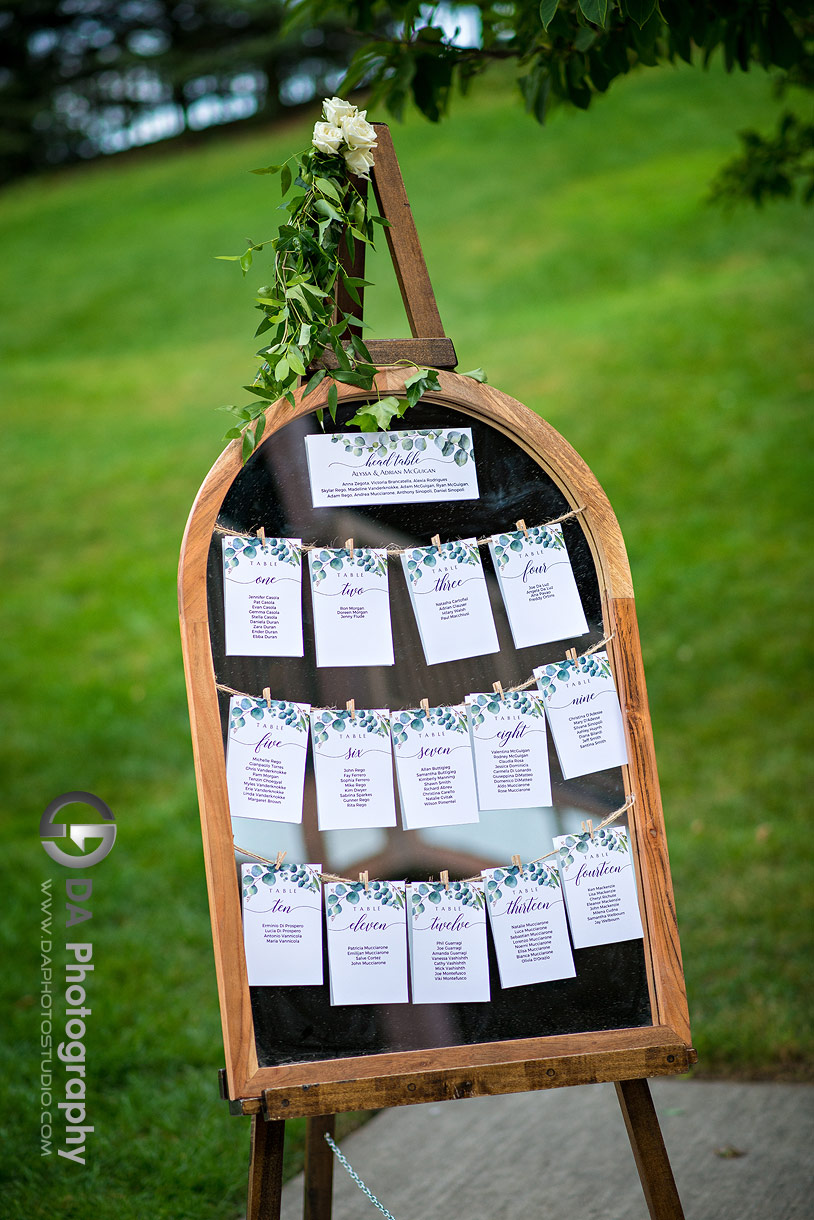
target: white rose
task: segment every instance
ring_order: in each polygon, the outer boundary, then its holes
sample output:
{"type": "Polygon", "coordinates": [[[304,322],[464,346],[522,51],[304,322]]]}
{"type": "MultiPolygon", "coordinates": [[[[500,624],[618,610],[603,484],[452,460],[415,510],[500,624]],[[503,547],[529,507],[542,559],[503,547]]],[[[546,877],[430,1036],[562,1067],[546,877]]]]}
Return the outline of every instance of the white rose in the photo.
{"type": "Polygon", "coordinates": [[[317,122],[314,128],[312,140],[314,147],[323,154],[330,155],[337,153],[344,139],[343,131],[338,127],[326,122],[317,122]]]}
{"type": "Polygon", "coordinates": [[[369,178],[369,171],[374,165],[374,159],[369,149],[359,148],[351,148],[346,150],[343,154],[347,168],[354,174],[365,178],[369,178]]]}
{"type": "Polygon", "coordinates": [[[340,119],[340,124],[346,141],[351,149],[361,149],[368,150],[376,146],[377,141],[375,129],[366,120],[366,110],[352,116],[346,116],[340,119]]]}
{"type": "Polygon", "coordinates": [[[339,127],[341,118],[351,116],[357,115],[357,107],[338,97],[334,97],[324,100],[323,105],[324,116],[328,124],[339,127]]]}

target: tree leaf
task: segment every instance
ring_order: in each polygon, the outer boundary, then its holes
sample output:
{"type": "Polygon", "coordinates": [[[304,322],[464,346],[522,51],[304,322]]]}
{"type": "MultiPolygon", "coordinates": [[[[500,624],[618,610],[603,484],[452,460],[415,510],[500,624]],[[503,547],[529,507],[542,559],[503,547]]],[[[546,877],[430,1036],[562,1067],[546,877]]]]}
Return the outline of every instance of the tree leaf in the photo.
{"type": "Polygon", "coordinates": [[[656,0],[621,0],[621,7],[623,12],[641,28],[642,28],[652,14],[656,7],[656,0]]]}
{"type": "Polygon", "coordinates": [[[250,171],[252,174],[261,175],[276,174],[281,170],[282,166],[278,164],[265,167],[257,168],[250,171]]]}
{"type": "Polygon", "coordinates": [[[487,383],[487,376],[483,369],[479,367],[460,374],[462,376],[468,377],[480,383],[487,383]]]}
{"type": "Polygon", "coordinates": [[[540,19],[544,29],[547,30],[558,8],[559,0],[541,0],[539,11],[540,19]]]}
{"type": "Polygon", "coordinates": [[[579,7],[586,19],[596,25],[600,26],[604,26],[606,20],[608,9],[608,0],[579,0],[579,7]]]}
{"type": "Polygon", "coordinates": [[[281,174],[281,192],[284,197],[290,188],[292,180],[292,174],[289,166],[287,163],[282,167],[281,174]]]}
{"type": "Polygon", "coordinates": [[[327,371],[324,367],[315,372],[306,385],[302,397],[304,398],[311,394],[321,383],[327,375],[327,371]]]}
{"type": "Polygon", "coordinates": [[[338,405],[338,392],[336,384],[334,382],[329,388],[327,400],[327,406],[333,422],[336,423],[336,416],[338,405]]]}

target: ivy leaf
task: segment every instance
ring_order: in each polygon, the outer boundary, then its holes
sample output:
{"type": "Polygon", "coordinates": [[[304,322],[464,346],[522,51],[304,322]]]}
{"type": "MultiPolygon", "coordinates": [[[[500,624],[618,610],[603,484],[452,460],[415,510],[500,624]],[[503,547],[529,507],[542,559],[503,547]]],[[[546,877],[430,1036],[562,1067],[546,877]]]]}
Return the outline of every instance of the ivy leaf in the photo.
{"type": "Polygon", "coordinates": [[[405,381],[405,386],[407,401],[407,406],[412,407],[419,401],[423,394],[429,391],[441,391],[437,371],[433,369],[419,369],[416,373],[405,381]]]}
{"type": "Polygon", "coordinates": [[[395,417],[399,417],[403,414],[404,406],[403,400],[400,400],[393,396],[388,396],[374,402],[368,403],[358,410],[352,419],[348,421],[350,426],[357,426],[363,431],[385,431],[389,430],[391,420],[395,417]]]}
{"type": "Polygon", "coordinates": [[[460,374],[462,376],[468,377],[480,383],[487,383],[487,376],[482,368],[476,368],[460,374]]]}
{"type": "Polygon", "coordinates": [[[539,11],[540,19],[544,29],[547,30],[558,8],[559,0],[541,0],[539,11]]]}

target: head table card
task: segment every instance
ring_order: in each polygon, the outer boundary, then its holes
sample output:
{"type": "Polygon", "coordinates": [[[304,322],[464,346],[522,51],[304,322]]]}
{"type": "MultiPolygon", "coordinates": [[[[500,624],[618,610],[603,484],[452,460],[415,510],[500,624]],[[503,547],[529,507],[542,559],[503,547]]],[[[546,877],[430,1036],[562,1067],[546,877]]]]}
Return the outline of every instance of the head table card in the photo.
{"type": "Polygon", "coordinates": [[[496,868],[483,871],[489,916],[498,962],[501,986],[505,988],[574,977],[576,973],[569,938],[560,878],[557,866],[540,862],[523,867],[496,868]]]}
{"type": "Polygon", "coordinates": [[[407,887],[409,921],[412,1003],[448,1003],[489,1002],[490,995],[484,890],[481,882],[409,883],[407,887]]]}
{"type": "Polygon", "coordinates": [[[591,832],[554,838],[564,890],[572,939],[575,949],[614,943],[643,936],[632,857],[626,829],[604,828],[591,832]]]}
{"type": "Polygon", "coordinates": [[[466,700],[474,762],[479,806],[481,810],[545,807],[552,805],[544,706],[542,698],[537,692],[514,691],[501,694],[472,694],[466,700]]]}
{"type": "Polygon", "coordinates": [[[230,535],[222,538],[226,655],[303,657],[301,583],[301,539],[266,538],[263,546],[258,539],[230,535]]]}
{"type": "Polygon", "coordinates": [[[396,826],[396,822],[389,712],[385,709],[357,709],[354,711],[314,711],[311,717],[319,830],[396,826]]]}
{"type": "Polygon", "coordinates": [[[371,881],[366,885],[362,882],[338,882],[325,884],[326,916],[331,1005],[407,1003],[408,997],[407,938],[405,904],[405,882],[371,881]]]}
{"type": "Polygon", "coordinates": [[[475,823],[479,820],[474,772],[465,710],[462,705],[413,709],[391,714],[391,732],[404,830],[475,823]]]}
{"type": "Polygon", "coordinates": [[[314,434],[304,437],[313,507],[367,504],[402,504],[435,501],[453,501],[479,498],[471,428],[453,429],[426,429],[369,433],[314,434]]]}
{"type": "Polygon", "coordinates": [[[545,702],[546,713],[564,778],[568,779],[626,764],[628,760],[620,705],[606,650],[592,654],[539,667],[533,672],[545,702]]]}
{"type": "Polygon", "coordinates": [[[307,752],[310,705],[274,700],[253,699],[247,696],[233,696],[230,705],[226,766],[227,787],[231,816],[294,823],[302,822],[304,772],[307,752]]]}
{"type": "Polygon", "coordinates": [[[515,647],[523,648],[586,634],[589,630],[566,547],[561,524],[553,524],[494,535],[489,544],[515,647]]]}
{"type": "Polygon", "coordinates": [[[272,865],[244,864],[242,869],[243,929],[249,986],[321,986],[323,982],[321,864],[285,865],[276,868],[272,865]]]}
{"type": "Polygon", "coordinates": [[[407,550],[401,557],[427,665],[498,652],[499,646],[477,541],[472,538],[407,550]]]}
{"type": "Polygon", "coordinates": [[[309,567],[314,619],[317,667],[341,666],[394,665],[388,585],[387,553],[385,549],[355,548],[350,552],[346,549],[317,548],[309,552],[309,567]]]}

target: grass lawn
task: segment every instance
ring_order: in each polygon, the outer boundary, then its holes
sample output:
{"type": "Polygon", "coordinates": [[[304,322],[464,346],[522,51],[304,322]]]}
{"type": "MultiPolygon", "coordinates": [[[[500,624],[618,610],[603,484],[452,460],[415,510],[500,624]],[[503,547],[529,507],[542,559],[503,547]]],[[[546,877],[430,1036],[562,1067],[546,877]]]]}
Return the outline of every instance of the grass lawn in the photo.
{"type": "MultiPolygon", "coordinates": [[[[191,151],[158,150],[15,186],[0,197],[4,290],[2,307],[4,574],[4,841],[2,1138],[6,1216],[92,1214],[117,1220],[237,1217],[243,1204],[249,1130],[217,1101],[215,1076],[222,1054],[175,601],[175,571],[182,528],[197,487],[217,454],[224,420],[212,408],[234,399],[253,366],[251,287],[261,281],[211,257],[272,235],[277,223],[275,181],[246,174],[305,145],[310,124],[290,123],[265,134],[226,134],[191,151]],[[88,1036],[89,1158],[85,1169],[39,1153],[38,1062],[39,890],[44,879],[65,880],[37,845],[39,817],[53,795],[79,788],[100,794],[117,814],[119,843],[94,880],[92,935],[96,965],[88,1036]]],[[[696,1045],[703,1072],[810,1080],[810,812],[814,770],[809,742],[811,411],[814,213],[791,204],[728,216],[703,204],[707,183],[745,125],[770,126],[772,113],[766,77],[665,69],[620,81],[589,115],[560,115],[543,131],[526,119],[501,78],[490,78],[438,129],[414,119],[393,133],[446,328],[456,342],[461,369],[483,364],[492,383],[543,413],[587,459],[611,498],[628,543],[637,595],[696,1045]]],[[[407,333],[388,268],[380,257],[367,307],[380,337],[407,333]]]]}

